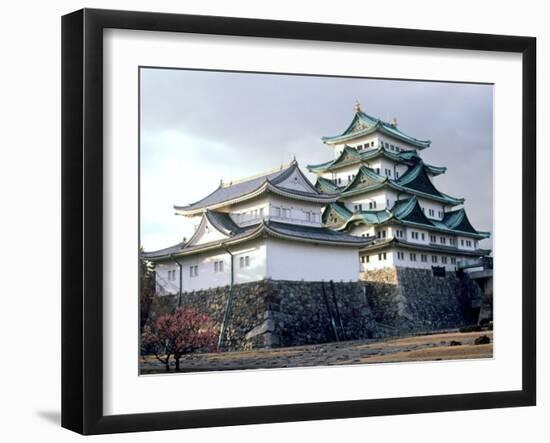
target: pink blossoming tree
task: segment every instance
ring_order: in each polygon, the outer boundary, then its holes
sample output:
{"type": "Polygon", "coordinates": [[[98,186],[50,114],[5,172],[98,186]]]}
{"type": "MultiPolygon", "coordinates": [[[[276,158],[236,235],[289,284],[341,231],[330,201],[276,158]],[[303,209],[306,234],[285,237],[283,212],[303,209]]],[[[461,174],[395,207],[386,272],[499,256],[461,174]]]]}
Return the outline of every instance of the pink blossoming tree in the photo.
{"type": "Polygon", "coordinates": [[[194,352],[211,352],[216,350],[217,336],[217,331],[209,317],[193,309],[185,308],[179,308],[172,314],[166,314],[159,316],[156,320],[145,326],[142,336],[143,344],[147,345],[157,359],[165,365],[167,371],[169,371],[170,357],[174,358],[176,371],[180,370],[180,359],[182,355],[194,352]]]}

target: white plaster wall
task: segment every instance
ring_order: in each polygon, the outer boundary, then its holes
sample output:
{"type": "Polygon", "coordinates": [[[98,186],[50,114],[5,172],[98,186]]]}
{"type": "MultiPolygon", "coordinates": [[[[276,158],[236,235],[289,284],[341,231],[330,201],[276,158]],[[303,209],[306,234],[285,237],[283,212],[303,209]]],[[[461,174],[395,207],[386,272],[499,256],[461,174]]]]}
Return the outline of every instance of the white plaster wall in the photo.
{"type": "MultiPolygon", "coordinates": [[[[219,251],[204,253],[178,259],[182,266],[182,291],[185,292],[227,285],[230,283],[231,270],[229,253],[219,251]],[[215,272],[215,261],[223,261],[223,272],[215,272]],[[190,276],[190,266],[198,266],[198,276],[190,276]]],[[[241,283],[260,280],[266,277],[266,251],[265,240],[259,240],[234,248],[229,248],[234,255],[234,283],[241,283]],[[240,257],[249,256],[249,267],[240,268],[240,257]]],[[[156,269],[157,293],[162,294],[177,293],[179,289],[179,267],[174,261],[169,261],[157,264],[156,269]],[[168,271],[176,270],[176,280],[169,280],[168,271]]]]}
{"type": "Polygon", "coordinates": [[[386,209],[389,199],[389,209],[393,206],[396,196],[396,195],[393,191],[385,190],[381,190],[374,192],[370,192],[367,194],[360,194],[350,197],[343,199],[344,204],[349,210],[353,212],[355,205],[362,204],[363,210],[369,210],[369,202],[376,201],[376,210],[386,209]]]}
{"type": "Polygon", "coordinates": [[[357,281],[359,277],[358,250],[350,247],[340,247],[292,242],[275,239],[267,239],[267,276],[275,280],[312,281],[332,280],[337,281],[357,281]]]}
{"type": "Polygon", "coordinates": [[[428,218],[438,220],[442,220],[442,218],[439,214],[440,211],[444,212],[444,205],[440,203],[434,201],[419,197],[418,200],[419,204],[424,211],[424,213],[428,218]],[[434,209],[434,215],[429,215],[429,209],[434,209]]]}
{"type": "Polygon", "coordinates": [[[360,253],[359,258],[359,263],[361,271],[362,272],[369,270],[375,270],[384,268],[389,267],[393,267],[395,264],[395,255],[393,250],[388,250],[384,251],[367,253],[360,253]],[[366,257],[369,257],[368,262],[366,262],[366,257]],[[383,257],[384,252],[386,254],[386,258],[383,257]],[[361,258],[365,256],[365,259],[361,258]]]}
{"type": "Polygon", "coordinates": [[[229,213],[236,224],[242,227],[248,226],[259,223],[263,219],[268,219],[288,223],[316,226],[321,226],[321,221],[322,205],[315,203],[297,201],[288,199],[275,195],[269,195],[261,198],[233,205],[229,209],[229,213]],[[283,207],[289,210],[287,218],[283,217],[283,207]],[[281,208],[280,215],[277,216],[275,208],[281,208]],[[306,212],[313,214],[308,222],[306,212]],[[261,215],[263,209],[263,217],[261,215]]]}

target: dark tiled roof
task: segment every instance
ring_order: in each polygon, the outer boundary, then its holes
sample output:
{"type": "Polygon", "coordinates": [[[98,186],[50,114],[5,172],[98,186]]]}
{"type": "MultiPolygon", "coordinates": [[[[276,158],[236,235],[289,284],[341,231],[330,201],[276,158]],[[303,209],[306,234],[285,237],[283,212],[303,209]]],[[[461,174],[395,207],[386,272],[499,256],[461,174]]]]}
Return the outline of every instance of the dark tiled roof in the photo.
{"type": "Polygon", "coordinates": [[[291,224],[269,221],[271,222],[266,223],[267,228],[272,230],[277,233],[299,239],[299,238],[316,241],[347,243],[359,245],[366,244],[372,240],[371,238],[367,238],[350,235],[339,232],[323,227],[316,227],[291,224]]]}
{"type": "Polygon", "coordinates": [[[214,211],[206,211],[206,217],[214,227],[226,235],[230,235],[235,234],[241,232],[245,229],[238,226],[227,213],[223,213],[214,211]]]}
{"type": "Polygon", "coordinates": [[[296,163],[291,164],[279,170],[274,171],[232,184],[226,185],[221,185],[213,192],[199,201],[190,204],[180,208],[189,210],[207,207],[213,205],[237,198],[252,192],[258,188],[267,181],[274,183],[280,182],[290,175],[294,169],[296,163]]]}

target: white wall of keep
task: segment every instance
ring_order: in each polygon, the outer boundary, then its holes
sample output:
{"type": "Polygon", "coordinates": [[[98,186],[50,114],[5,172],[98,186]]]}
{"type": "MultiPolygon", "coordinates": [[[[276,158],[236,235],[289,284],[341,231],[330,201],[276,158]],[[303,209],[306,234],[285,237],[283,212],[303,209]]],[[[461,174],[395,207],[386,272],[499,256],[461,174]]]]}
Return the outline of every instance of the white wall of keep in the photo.
{"type": "MultiPolygon", "coordinates": [[[[178,259],[182,266],[182,291],[184,292],[228,285],[231,279],[231,267],[230,256],[226,251],[218,251],[208,253],[203,253],[178,259]],[[220,266],[219,262],[224,263],[220,266]]],[[[266,277],[266,247],[265,240],[258,240],[229,249],[233,253],[234,277],[235,283],[242,283],[259,280],[266,277]]],[[[156,272],[157,294],[176,294],[179,289],[179,267],[175,261],[168,261],[156,264],[156,272]]]]}
{"type": "Polygon", "coordinates": [[[425,251],[393,248],[385,251],[376,251],[368,253],[360,252],[360,264],[362,272],[379,269],[392,266],[422,269],[430,269],[434,266],[444,267],[448,271],[454,271],[459,263],[464,260],[468,260],[468,258],[458,255],[435,253],[425,251]]]}
{"type": "Polygon", "coordinates": [[[275,239],[267,239],[267,276],[275,280],[312,281],[332,280],[337,281],[357,281],[359,277],[358,252],[356,248],[319,245],[311,243],[301,243],[275,239]]]}
{"type": "Polygon", "coordinates": [[[320,226],[322,207],[320,204],[287,199],[283,197],[275,195],[270,195],[236,204],[224,209],[228,212],[237,225],[244,227],[256,224],[265,219],[287,223],[315,226],[320,226]]]}
{"type": "Polygon", "coordinates": [[[442,220],[444,213],[444,205],[435,201],[419,197],[418,200],[419,204],[423,210],[427,218],[438,220],[442,220]]]}
{"type": "Polygon", "coordinates": [[[359,194],[351,197],[347,197],[342,200],[346,207],[352,212],[356,210],[356,206],[361,205],[362,210],[374,210],[372,209],[381,210],[386,208],[390,209],[393,205],[397,196],[395,192],[388,190],[379,190],[381,191],[370,192],[367,194],[359,194]]]}
{"type": "Polygon", "coordinates": [[[395,266],[395,255],[393,250],[389,249],[389,250],[367,253],[359,253],[359,261],[361,272],[364,272],[370,270],[376,270],[388,267],[392,267],[395,266]]]}

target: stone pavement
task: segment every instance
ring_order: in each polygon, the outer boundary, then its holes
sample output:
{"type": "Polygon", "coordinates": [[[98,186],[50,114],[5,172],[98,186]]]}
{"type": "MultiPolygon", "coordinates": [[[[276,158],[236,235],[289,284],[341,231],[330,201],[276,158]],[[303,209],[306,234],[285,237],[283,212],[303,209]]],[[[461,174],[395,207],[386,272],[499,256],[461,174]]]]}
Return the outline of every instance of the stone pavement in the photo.
{"type": "MultiPolygon", "coordinates": [[[[436,360],[464,358],[492,358],[492,332],[490,331],[463,333],[453,331],[427,335],[422,335],[380,340],[351,341],[273,349],[247,351],[200,354],[190,354],[182,357],[180,361],[180,372],[283,368],[334,365],[436,360]],[[491,340],[490,344],[475,345],[474,340],[483,335],[487,335],[491,340]]],[[[140,361],[142,374],[165,373],[164,367],[153,356],[147,356],[140,361]]]]}

